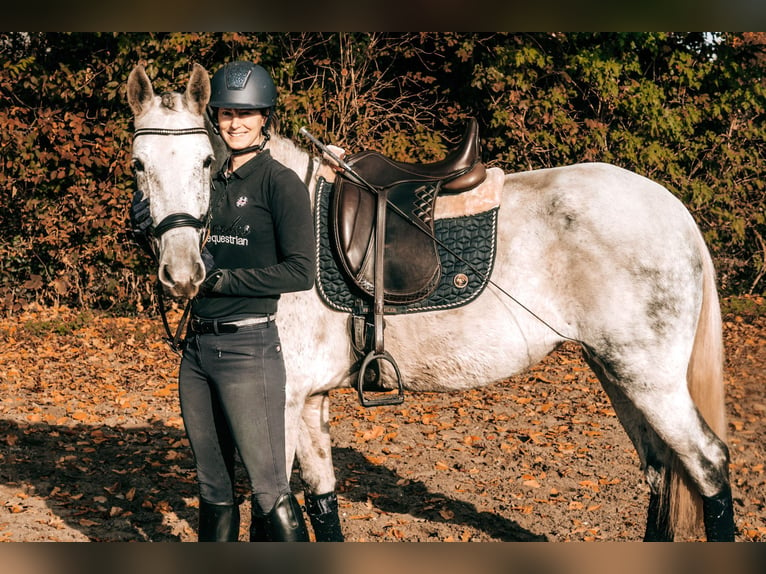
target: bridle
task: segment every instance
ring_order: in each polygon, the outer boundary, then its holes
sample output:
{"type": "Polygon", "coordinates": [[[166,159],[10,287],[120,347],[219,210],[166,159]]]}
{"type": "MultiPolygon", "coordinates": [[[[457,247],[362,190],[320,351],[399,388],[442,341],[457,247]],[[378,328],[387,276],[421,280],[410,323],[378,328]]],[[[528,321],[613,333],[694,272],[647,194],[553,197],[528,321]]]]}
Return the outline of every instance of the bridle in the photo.
{"type": "MultiPolygon", "coordinates": [[[[211,214],[209,206],[207,213],[201,218],[182,212],[169,214],[157,224],[149,227],[148,234],[157,241],[167,232],[173,229],[184,227],[191,227],[198,230],[205,230],[200,236],[200,252],[209,238],[209,225],[211,214]]],[[[181,351],[180,341],[189,318],[192,300],[187,302],[181,319],[175,331],[171,329],[167,316],[162,284],[158,277],[155,287],[161,318],[167,335],[164,339],[175,353],[180,355],[181,351]]],[[[190,128],[173,129],[167,128],[143,128],[135,130],[133,139],[146,135],[173,136],[196,135],[209,135],[205,128],[190,128]]],[[[159,264],[159,257],[154,247],[154,242],[149,242],[150,254],[156,263],[159,264]]]]}

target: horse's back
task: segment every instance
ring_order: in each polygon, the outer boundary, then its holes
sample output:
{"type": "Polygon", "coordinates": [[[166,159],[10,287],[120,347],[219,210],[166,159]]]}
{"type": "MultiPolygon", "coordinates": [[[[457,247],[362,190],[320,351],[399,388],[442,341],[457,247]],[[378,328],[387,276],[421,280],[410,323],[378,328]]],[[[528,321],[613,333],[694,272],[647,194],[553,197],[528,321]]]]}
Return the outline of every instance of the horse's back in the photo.
{"type": "Polygon", "coordinates": [[[562,167],[508,174],[505,179],[501,227],[515,234],[518,228],[530,235],[530,241],[538,241],[548,249],[562,249],[580,258],[595,258],[611,265],[618,263],[624,266],[648,264],[657,257],[670,264],[682,253],[686,255],[698,252],[696,225],[683,204],[667,189],[654,181],[628,170],[606,163],[585,163],[562,167]]]}
{"type": "Polygon", "coordinates": [[[629,170],[608,163],[583,163],[567,166],[507,174],[505,180],[504,203],[509,201],[523,210],[530,210],[535,215],[546,215],[550,224],[560,222],[562,229],[576,231],[578,223],[593,223],[597,228],[610,229],[617,224],[626,233],[630,231],[644,233],[653,225],[659,229],[669,224],[677,225],[679,221],[675,218],[688,216],[688,212],[681,202],[660,184],[629,170]]]}

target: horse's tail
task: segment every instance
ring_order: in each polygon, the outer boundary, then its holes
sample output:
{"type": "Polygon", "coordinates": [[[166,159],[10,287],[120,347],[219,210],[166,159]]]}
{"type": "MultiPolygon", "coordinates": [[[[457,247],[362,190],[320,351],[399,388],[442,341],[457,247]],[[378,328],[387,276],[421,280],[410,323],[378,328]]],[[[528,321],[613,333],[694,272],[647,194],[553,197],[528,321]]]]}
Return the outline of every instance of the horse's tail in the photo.
{"type": "MultiPolygon", "coordinates": [[[[724,351],[720,305],[716,286],[715,271],[711,257],[702,235],[698,229],[698,242],[703,264],[703,294],[700,314],[687,372],[687,383],[691,396],[703,418],[721,440],[726,441],[726,424],[723,368],[724,362],[724,351]]],[[[672,463],[670,490],[671,518],[674,532],[678,534],[698,531],[701,523],[701,499],[677,459],[672,463]]]]}

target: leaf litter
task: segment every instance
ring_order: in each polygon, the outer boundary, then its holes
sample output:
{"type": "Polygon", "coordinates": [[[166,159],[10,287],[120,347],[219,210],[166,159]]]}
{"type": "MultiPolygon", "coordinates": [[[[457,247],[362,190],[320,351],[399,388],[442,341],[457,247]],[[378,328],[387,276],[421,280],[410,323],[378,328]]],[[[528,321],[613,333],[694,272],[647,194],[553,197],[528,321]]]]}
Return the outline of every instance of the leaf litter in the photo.
{"type": "MultiPolygon", "coordinates": [[[[621,541],[642,539],[648,492],[638,468],[638,460],[607,399],[575,346],[565,345],[531,370],[484,388],[452,393],[407,393],[403,405],[364,409],[352,390],[332,390],[330,421],[342,525],[348,541],[621,541]]],[[[40,308],[0,320],[0,541],[195,541],[198,503],[192,456],[184,433],[177,396],[178,359],[162,340],[162,325],[156,317],[119,317],[60,308],[40,308]]],[[[766,319],[731,315],[725,320],[727,406],[738,541],[766,541],[766,428],[766,396],[762,376],[766,355],[766,319]]],[[[240,539],[246,541],[249,511],[247,479],[239,464],[237,489],[243,504],[240,539]]],[[[293,487],[303,501],[298,471],[293,469],[293,487]]]]}

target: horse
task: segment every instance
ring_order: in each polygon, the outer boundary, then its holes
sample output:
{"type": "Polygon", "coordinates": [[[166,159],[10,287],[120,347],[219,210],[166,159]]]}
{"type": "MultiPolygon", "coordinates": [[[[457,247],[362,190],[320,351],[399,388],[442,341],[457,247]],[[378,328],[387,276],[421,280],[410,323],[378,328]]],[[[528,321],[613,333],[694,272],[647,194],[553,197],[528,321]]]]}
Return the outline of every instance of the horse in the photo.
{"type": "MultiPolygon", "coordinates": [[[[650,492],[644,541],[671,540],[680,532],[703,526],[708,541],[732,541],[735,534],[724,407],[722,323],[713,263],[700,230],[684,205],[667,188],[634,172],[606,163],[581,164],[504,174],[498,167],[486,170],[498,183],[495,259],[486,288],[465,306],[385,316],[387,351],[396,358],[403,387],[410,392],[463,390],[486,386],[529,369],[566,341],[577,341],[636,450],[650,492]]],[[[210,151],[196,130],[205,123],[206,73],[196,64],[184,94],[157,96],[143,68],[137,65],[128,78],[128,98],[135,122],[134,164],[140,163],[138,183],[149,197],[155,222],[174,215],[182,225],[169,231],[159,244],[161,278],[169,290],[192,297],[199,282],[199,223],[208,206],[210,151]]],[[[297,458],[307,500],[333,496],[336,486],[329,429],[330,390],[354,386],[359,366],[349,337],[349,315],[328,305],[316,289],[281,296],[278,318],[288,376],[286,409],[288,470],[297,458]]],[[[302,177],[316,203],[319,175],[330,180],[334,174],[325,155],[313,155],[289,139],[273,133],[267,147],[273,156],[302,177]]],[[[342,540],[336,506],[310,515],[318,540],[342,540]],[[338,524],[334,536],[321,533],[323,521],[338,524]]],[[[393,389],[391,374],[383,372],[381,386],[393,389]]],[[[209,133],[214,148],[221,144],[209,133]]]]}

